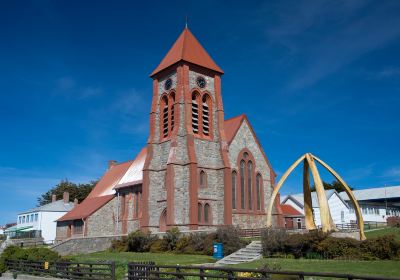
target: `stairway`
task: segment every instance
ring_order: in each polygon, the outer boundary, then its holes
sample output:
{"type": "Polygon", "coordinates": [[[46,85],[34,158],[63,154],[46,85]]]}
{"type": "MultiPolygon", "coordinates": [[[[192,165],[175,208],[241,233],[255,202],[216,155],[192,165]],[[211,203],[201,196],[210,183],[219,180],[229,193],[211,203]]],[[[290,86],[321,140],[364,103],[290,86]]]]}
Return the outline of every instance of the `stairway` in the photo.
{"type": "Polygon", "coordinates": [[[261,258],[262,256],[262,248],[261,241],[252,241],[251,243],[244,248],[241,249],[231,254],[216,262],[216,265],[227,265],[238,264],[246,262],[250,262],[261,258]]]}

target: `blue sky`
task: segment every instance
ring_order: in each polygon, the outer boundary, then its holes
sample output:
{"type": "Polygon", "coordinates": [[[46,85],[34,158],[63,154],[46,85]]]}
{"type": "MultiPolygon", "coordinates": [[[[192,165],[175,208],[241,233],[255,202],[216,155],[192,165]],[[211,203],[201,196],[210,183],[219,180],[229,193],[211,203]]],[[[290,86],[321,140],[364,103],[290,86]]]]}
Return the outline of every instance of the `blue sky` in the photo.
{"type": "MultiPolygon", "coordinates": [[[[400,1],[359,1],[348,1],[148,1],[1,1],[0,7],[0,224],[14,220],[17,212],[35,206],[37,197],[62,179],[83,183],[100,177],[105,170],[109,159],[121,161],[132,159],[147,141],[152,82],[149,76],[184,28],[186,14],[189,19],[189,28],[225,72],[222,83],[226,119],[246,112],[279,178],[292,162],[305,152],[312,152],[336,169],[351,186],[358,188],[400,184],[400,151],[398,145],[400,134],[400,1]]],[[[284,187],[282,193],[300,192],[301,184],[298,171],[284,187]]],[[[333,179],[323,172],[326,182],[333,179]]]]}

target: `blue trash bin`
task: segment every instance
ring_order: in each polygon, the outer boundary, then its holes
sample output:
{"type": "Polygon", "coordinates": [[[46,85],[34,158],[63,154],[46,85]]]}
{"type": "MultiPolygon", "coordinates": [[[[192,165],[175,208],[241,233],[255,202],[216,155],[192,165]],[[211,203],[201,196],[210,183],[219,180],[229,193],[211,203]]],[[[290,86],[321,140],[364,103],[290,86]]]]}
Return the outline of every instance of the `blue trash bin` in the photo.
{"type": "Polygon", "coordinates": [[[223,250],[223,243],[214,243],[213,246],[213,257],[218,260],[223,258],[224,257],[223,250]]]}

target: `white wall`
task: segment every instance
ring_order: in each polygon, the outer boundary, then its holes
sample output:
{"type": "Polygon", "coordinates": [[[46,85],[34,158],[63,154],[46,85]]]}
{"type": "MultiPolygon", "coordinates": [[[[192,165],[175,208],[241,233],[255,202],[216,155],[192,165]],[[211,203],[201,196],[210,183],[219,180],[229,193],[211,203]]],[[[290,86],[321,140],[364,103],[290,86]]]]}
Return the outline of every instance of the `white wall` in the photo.
{"type": "Polygon", "coordinates": [[[55,240],[56,234],[56,220],[66,214],[68,212],[34,212],[32,213],[22,214],[18,215],[17,220],[17,227],[19,228],[23,227],[32,226],[33,231],[34,230],[41,230],[42,232],[42,236],[44,239],[44,241],[50,241],[55,240]],[[31,222],[29,218],[29,222],[26,222],[26,217],[25,219],[25,223],[19,223],[19,217],[31,215],[37,213],[38,213],[38,220],[36,221],[31,222]]]}
{"type": "MultiPolygon", "coordinates": [[[[351,214],[348,207],[346,205],[337,195],[338,194],[334,194],[329,198],[328,202],[332,218],[335,224],[350,223],[351,220],[355,220],[355,214],[351,214]],[[342,210],[344,215],[344,219],[342,221],[342,210]]],[[[314,216],[315,224],[318,226],[322,225],[321,224],[320,215],[320,211],[319,207],[313,207],[314,216]]],[[[284,204],[290,205],[303,214],[304,214],[304,209],[301,208],[289,198],[284,204]]]]}
{"type": "Polygon", "coordinates": [[[45,242],[55,240],[56,236],[56,224],[57,226],[56,220],[58,219],[67,213],[68,212],[41,212],[39,215],[40,225],[40,229],[42,232],[42,238],[43,236],[45,242]]]}

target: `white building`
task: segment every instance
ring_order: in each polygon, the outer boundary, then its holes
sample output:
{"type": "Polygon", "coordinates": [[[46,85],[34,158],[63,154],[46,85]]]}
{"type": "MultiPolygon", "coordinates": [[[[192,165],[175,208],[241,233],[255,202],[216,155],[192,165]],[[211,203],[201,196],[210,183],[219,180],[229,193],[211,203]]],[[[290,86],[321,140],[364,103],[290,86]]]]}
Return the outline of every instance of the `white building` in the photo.
{"type": "MultiPolygon", "coordinates": [[[[393,186],[389,187],[372,188],[359,190],[354,190],[353,193],[359,204],[361,208],[364,221],[367,222],[385,222],[388,217],[396,216],[399,217],[400,215],[400,186],[393,186]]],[[[351,214],[355,215],[354,210],[346,193],[341,191],[340,195],[348,204],[350,206],[349,210],[351,214]]]]}
{"type": "Polygon", "coordinates": [[[33,234],[26,234],[27,236],[32,237],[42,237],[45,242],[50,242],[55,240],[56,234],[56,227],[57,225],[56,220],[58,219],[74,208],[74,203],[69,201],[69,194],[65,192],[62,200],[57,200],[53,194],[53,200],[51,203],[26,211],[19,213],[17,219],[17,224],[15,228],[15,234],[13,235],[23,232],[29,232],[33,234]]]}
{"type": "MultiPolygon", "coordinates": [[[[348,205],[334,189],[325,191],[332,217],[335,224],[349,223],[350,221],[355,215],[350,213],[348,205]]],[[[301,194],[288,195],[281,197],[281,204],[286,205],[290,205],[304,215],[304,198],[303,193],[299,193],[301,194]]],[[[321,225],[320,217],[320,213],[318,201],[316,193],[312,192],[311,194],[312,200],[314,219],[317,226],[321,225]]]]}
{"type": "MultiPolygon", "coordinates": [[[[400,186],[392,186],[394,187],[374,188],[359,190],[354,190],[353,193],[361,208],[364,222],[386,222],[387,217],[396,216],[400,216],[400,186]]],[[[334,190],[327,190],[325,191],[333,221],[336,224],[356,223],[356,217],[354,209],[346,193],[344,192],[339,193],[334,190]]],[[[302,193],[290,195],[282,196],[281,200],[281,204],[290,205],[303,214],[304,214],[304,197],[302,193]]],[[[319,206],[316,193],[312,191],[311,195],[315,222],[317,226],[321,224],[319,206]]]]}

